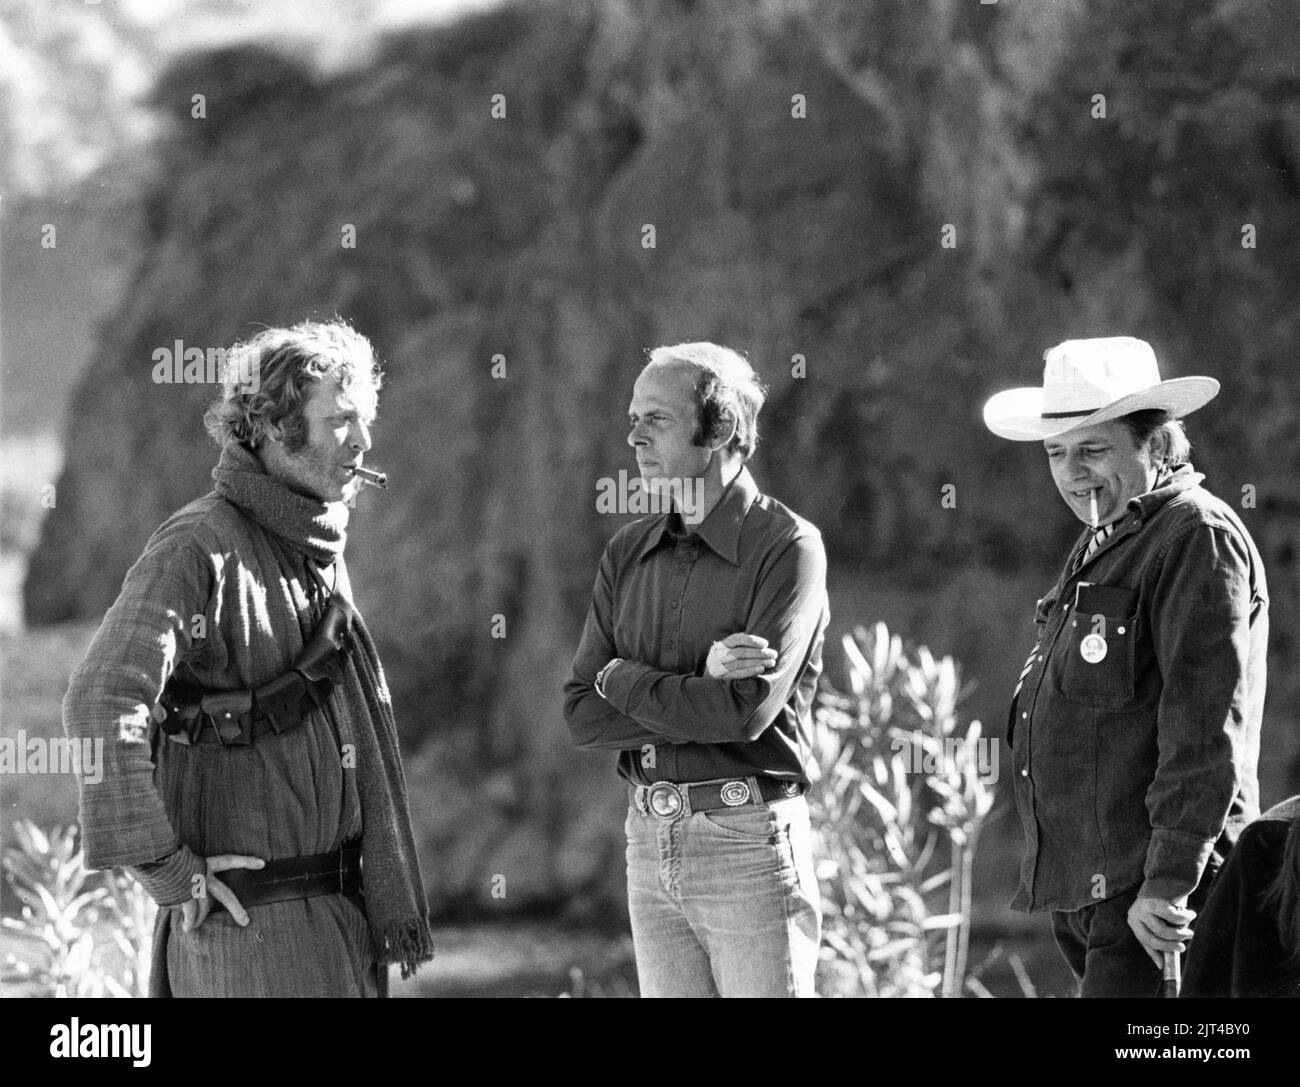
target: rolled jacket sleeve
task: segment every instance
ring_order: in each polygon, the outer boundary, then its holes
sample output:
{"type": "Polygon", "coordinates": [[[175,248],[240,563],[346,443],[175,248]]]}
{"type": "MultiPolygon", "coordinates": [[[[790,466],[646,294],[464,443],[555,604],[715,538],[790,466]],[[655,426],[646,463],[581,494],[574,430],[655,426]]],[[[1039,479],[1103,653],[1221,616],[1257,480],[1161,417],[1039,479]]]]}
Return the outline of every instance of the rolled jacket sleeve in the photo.
{"type": "Polygon", "coordinates": [[[205,870],[202,860],[180,845],[154,781],[154,768],[149,731],[152,710],[174,668],[194,647],[195,616],[205,616],[214,578],[212,566],[188,532],[170,533],[163,529],[127,574],[121,593],[105,617],[82,663],[73,674],[63,702],[63,725],[69,738],[102,747],[102,777],[97,781],[79,780],[80,817],[85,864],[89,868],[129,867],[161,905],[172,905],[189,897],[191,877],[205,870]]]}
{"type": "Polygon", "coordinates": [[[1156,658],[1163,680],[1157,715],[1158,768],[1146,798],[1152,833],[1145,864],[1141,894],[1172,901],[1190,893],[1198,883],[1225,822],[1242,777],[1254,763],[1247,720],[1251,620],[1254,607],[1248,551],[1230,528],[1200,523],[1173,539],[1164,557],[1151,616],[1156,658]]]}
{"type": "Polygon", "coordinates": [[[820,535],[813,533],[794,537],[776,557],[759,583],[750,616],[742,632],[763,637],[779,656],[773,671],[743,680],[720,680],[707,676],[685,675],[656,669],[642,662],[627,661],[616,666],[604,684],[607,700],[616,711],[651,730],[661,741],[715,743],[754,741],[772,724],[789,698],[806,664],[825,608],[826,558],[820,535]]]}

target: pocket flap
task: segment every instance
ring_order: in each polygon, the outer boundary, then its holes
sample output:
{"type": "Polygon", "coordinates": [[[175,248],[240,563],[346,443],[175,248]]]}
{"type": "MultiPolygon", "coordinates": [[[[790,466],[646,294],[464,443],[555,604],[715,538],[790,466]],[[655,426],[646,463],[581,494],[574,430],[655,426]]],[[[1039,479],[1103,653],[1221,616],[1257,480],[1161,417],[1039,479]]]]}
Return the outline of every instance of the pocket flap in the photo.
{"type": "Polygon", "coordinates": [[[1084,616],[1099,614],[1109,617],[1127,619],[1136,613],[1139,596],[1138,590],[1117,587],[1079,583],[1076,592],[1076,613],[1084,616]]]}
{"type": "Polygon", "coordinates": [[[202,711],[215,717],[234,716],[250,711],[252,704],[252,691],[247,689],[207,693],[201,697],[200,704],[202,711]]]}

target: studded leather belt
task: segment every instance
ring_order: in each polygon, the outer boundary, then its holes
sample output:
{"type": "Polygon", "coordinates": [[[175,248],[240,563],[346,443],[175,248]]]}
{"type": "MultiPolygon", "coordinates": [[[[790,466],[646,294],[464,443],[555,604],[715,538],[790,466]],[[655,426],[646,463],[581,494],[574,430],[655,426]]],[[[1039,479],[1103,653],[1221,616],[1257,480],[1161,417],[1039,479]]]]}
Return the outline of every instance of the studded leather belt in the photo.
{"type": "Polygon", "coordinates": [[[798,782],[751,776],[747,778],[722,779],[693,783],[660,782],[647,786],[633,786],[633,801],[641,815],[654,815],[663,819],[674,819],[682,815],[792,798],[803,794],[804,786],[798,782]]]}

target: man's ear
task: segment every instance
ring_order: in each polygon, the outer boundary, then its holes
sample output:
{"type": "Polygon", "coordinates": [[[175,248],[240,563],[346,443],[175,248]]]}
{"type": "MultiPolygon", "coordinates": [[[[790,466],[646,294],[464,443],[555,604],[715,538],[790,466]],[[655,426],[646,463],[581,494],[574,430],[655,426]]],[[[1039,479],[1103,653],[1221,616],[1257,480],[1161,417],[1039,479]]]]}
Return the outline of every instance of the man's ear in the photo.
{"type": "Polygon", "coordinates": [[[720,416],[717,421],[710,436],[709,446],[712,451],[717,452],[726,448],[735,436],[738,429],[737,420],[725,416],[720,416]]]}
{"type": "Polygon", "coordinates": [[[1162,428],[1153,433],[1148,443],[1148,452],[1151,462],[1158,467],[1163,466],[1169,457],[1170,449],[1170,436],[1167,430],[1162,428]]]}

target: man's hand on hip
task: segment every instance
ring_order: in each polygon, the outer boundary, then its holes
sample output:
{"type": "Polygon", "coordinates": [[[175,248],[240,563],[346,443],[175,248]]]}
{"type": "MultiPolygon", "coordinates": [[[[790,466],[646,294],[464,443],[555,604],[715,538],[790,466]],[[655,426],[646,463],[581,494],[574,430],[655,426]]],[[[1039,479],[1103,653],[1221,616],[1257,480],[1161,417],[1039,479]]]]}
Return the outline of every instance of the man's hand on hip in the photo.
{"type": "Polygon", "coordinates": [[[260,869],[266,864],[263,859],[251,856],[224,854],[206,858],[207,871],[202,888],[204,893],[182,904],[183,931],[188,932],[200,926],[211,911],[214,898],[226,906],[232,917],[241,927],[249,923],[248,915],[231,889],[217,879],[215,873],[231,869],[260,869]]]}
{"type": "Polygon", "coordinates": [[[741,632],[730,635],[721,641],[713,643],[708,654],[706,669],[709,676],[716,679],[736,680],[754,677],[774,667],[778,657],[777,651],[768,647],[767,639],[741,632]]]}
{"type": "Polygon", "coordinates": [[[1172,902],[1152,897],[1138,897],[1128,911],[1127,920],[1134,933],[1158,968],[1163,966],[1162,956],[1165,951],[1186,951],[1186,941],[1194,935],[1188,925],[1196,916],[1195,912],[1172,902]]]}

